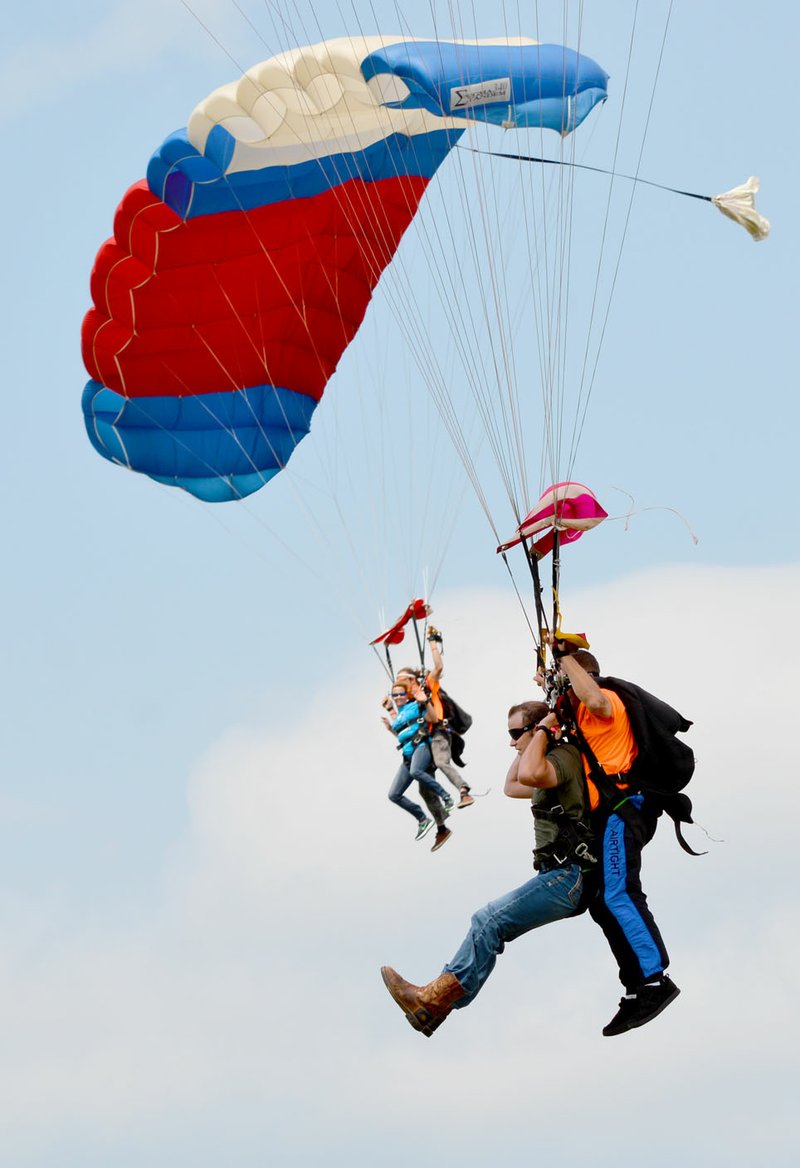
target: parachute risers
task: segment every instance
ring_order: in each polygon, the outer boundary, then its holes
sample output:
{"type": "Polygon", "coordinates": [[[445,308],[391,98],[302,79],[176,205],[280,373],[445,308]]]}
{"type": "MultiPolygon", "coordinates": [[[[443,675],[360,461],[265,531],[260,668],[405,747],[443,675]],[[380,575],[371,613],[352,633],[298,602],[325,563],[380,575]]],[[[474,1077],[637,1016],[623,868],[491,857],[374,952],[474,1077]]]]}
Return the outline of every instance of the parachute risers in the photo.
{"type": "Polygon", "coordinates": [[[523,542],[539,532],[546,533],[530,545],[530,552],[538,559],[543,558],[557,547],[557,542],[562,544],[575,542],[586,531],[595,527],[607,517],[607,513],[602,507],[590,489],[576,482],[564,482],[553,485],[542,494],[538,502],[521,523],[514,538],[498,546],[497,552],[502,553],[523,542]]]}
{"type": "MultiPolygon", "coordinates": [[[[545,491],[534,508],[523,520],[517,529],[516,537],[500,545],[496,551],[505,557],[506,550],[523,543],[533,584],[537,626],[546,633],[546,621],[538,562],[552,551],[552,630],[558,630],[561,625],[559,593],[560,583],[560,544],[575,542],[586,531],[598,525],[608,516],[590,489],[579,483],[569,481],[555,484],[545,491]],[[532,544],[527,540],[538,533],[544,533],[532,544]]],[[[546,635],[541,635],[537,648],[537,669],[544,671],[546,663],[544,647],[546,635]]]]}

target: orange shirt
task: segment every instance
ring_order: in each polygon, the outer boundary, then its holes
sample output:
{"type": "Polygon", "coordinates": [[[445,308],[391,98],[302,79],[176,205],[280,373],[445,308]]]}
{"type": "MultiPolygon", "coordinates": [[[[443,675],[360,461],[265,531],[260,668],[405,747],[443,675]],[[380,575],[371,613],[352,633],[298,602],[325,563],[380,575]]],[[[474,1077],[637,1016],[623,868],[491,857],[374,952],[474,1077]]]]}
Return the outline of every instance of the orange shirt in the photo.
{"type": "MultiPolygon", "coordinates": [[[[580,729],[598,762],[608,775],[625,774],[630,770],[638,752],[624,704],[618,694],[603,688],[601,692],[609,699],[612,707],[611,719],[603,719],[592,713],[580,702],[577,709],[577,721],[580,729]]],[[[592,811],[598,806],[599,800],[597,789],[590,776],[589,762],[584,757],[584,764],[590,796],[590,804],[592,811]]]]}
{"type": "Polygon", "coordinates": [[[425,684],[430,694],[431,704],[440,722],[444,719],[444,714],[443,707],[440,696],[440,682],[434,678],[430,672],[426,679],[425,684]]]}

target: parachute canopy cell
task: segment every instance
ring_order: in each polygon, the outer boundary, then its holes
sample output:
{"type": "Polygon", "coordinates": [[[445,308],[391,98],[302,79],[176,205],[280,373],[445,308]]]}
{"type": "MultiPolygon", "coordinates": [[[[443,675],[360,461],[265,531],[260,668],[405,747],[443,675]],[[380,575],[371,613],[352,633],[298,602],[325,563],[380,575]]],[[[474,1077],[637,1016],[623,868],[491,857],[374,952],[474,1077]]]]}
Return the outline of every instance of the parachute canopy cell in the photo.
{"type": "Polygon", "coordinates": [[[186,128],[169,136],[151,158],[146,179],[129,188],[116,213],[113,237],[100,248],[91,277],[92,306],[84,321],[81,347],[90,379],[82,397],[89,439],[104,458],[210,501],[236,500],[254,492],[279,471],[310,428],[313,412],[343,352],[359,328],[374,288],[412,219],[428,183],[470,121],[545,127],[566,135],[607,95],[607,76],[596,63],[563,47],[519,39],[441,42],[377,36],[342,38],[286,52],[250,69],[237,81],[214,92],[193,111],[186,128]]]}

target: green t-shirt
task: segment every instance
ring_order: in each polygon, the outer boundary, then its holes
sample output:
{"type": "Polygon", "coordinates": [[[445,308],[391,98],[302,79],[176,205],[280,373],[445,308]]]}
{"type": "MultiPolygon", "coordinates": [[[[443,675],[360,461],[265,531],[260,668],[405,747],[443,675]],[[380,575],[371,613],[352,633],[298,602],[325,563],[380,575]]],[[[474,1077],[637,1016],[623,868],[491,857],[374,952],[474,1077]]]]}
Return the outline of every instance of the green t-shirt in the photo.
{"type": "MultiPolygon", "coordinates": [[[[531,799],[532,807],[549,808],[560,803],[569,818],[580,819],[585,811],[583,766],[579,750],[573,744],[559,744],[549,750],[546,757],[555,770],[559,786],[552,788],[536,788],[531,799]]],[[[559,832],[558,823],[549,819],[535,818],[535,848],[539,850],[555,842],[559,832]]]]}

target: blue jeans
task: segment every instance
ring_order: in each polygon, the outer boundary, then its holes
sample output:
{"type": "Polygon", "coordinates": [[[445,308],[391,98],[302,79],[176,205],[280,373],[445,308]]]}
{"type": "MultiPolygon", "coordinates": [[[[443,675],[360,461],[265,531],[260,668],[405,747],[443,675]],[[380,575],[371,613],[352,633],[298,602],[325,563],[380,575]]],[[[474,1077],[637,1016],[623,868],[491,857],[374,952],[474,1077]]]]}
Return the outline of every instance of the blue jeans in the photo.
{"type": "Polygon", "coordinates": [[[456,977],[466,992],[464,997],[455,1003],[455,1008],[462,1008],[470,1003],[485,983],[494,967],[497,956],[503,952],[505,944],[540,926],[574,915],[579,908],[583,884],[582,874],[578,864],[539,873],[525,884],[490,903],[473,915],[468,933],[453,959],[443,969],[456,977]]]}
{"type": "Polygon", "coordinates": [[[432,772],[433,765],[429,743],[425,741],[416,747],[410,759],[404,758],[390,788],[388,795],[389,800],[421,821],[426,817],[420,806],[404,796],[412,782],[416,781],[427,790],[442,800],[447,798],[446,792],[434,778],[432,772]]]}

